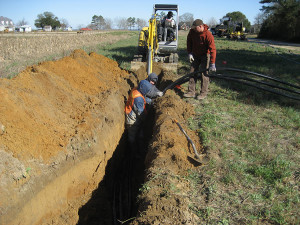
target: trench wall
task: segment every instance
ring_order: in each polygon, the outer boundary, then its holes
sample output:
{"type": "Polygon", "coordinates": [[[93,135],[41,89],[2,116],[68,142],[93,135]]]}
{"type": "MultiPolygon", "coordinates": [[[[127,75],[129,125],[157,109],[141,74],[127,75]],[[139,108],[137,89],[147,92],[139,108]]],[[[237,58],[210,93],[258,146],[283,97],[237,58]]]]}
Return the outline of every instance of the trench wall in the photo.
{"type": "Polygon", "coordinates": [[[88,54],[80,50],[76,50],[69,56],[54,62],[46,62],[28,68],[13,80],[0,79],[0,90],[3,100],[0,104],[0,124],[2,129],[0,136],[0,152],[1,156],[0,167],[1,182],[0,187],[0,224],[39,224],[61,214],[68,208],[74,208],[71,221],[75,224],[78,219],[78,208],[85,203],[104,176],[107,162],[111,157],[124,131],[124,102],[131,87],[128,83],[129,78],[133,85],[135,81],[132,76],[118,67],[117,63],[107,58],[94,53],[88,54]]]}

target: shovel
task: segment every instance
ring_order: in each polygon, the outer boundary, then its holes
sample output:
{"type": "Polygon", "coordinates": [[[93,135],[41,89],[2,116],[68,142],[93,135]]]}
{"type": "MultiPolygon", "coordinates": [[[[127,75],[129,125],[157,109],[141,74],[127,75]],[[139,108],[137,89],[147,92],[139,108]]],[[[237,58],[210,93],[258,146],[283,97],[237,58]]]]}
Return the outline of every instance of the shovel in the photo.
{"type": "Polygon", "coordinates": [[[194,150],[195,158],[193,157],[188,157],[191,159],[195,162],[200,163],[198,164],[202,164],[200,160],[201,160],[200,157],[199,153],[197,151],[194,143],[193,142],[182,127],[176,119],[173,119],[173,122],[177,124],[180,129],[186,137],[189,142],[192,146],[193,150],[194,150]]]}

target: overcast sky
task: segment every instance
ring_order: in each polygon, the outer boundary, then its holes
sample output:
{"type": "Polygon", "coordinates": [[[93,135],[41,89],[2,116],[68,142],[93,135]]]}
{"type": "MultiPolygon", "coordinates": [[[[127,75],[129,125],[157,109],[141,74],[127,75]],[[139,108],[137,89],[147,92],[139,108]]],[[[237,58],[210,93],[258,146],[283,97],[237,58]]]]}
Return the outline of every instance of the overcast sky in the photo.
{"type": "Polygon", "coordinates": [[[16,24],[24,18],[34,29],[34,22],[37,17],[37,15],[47,11],[51,12],[60,19],[66,19],[73,28],[78,28],[79,24],[85,26],[91,23],[92,17],[94,15],[100,15],[105,18],[109,18],[113,21],[118,18],[126,18],[131,17],[140,18],[148,21],[153,12],[153,4],[179,4],[179,16],[185,13],[189,13],[193,14],[195,19],[199,18],[206,22],[213,18],[218,22],[227,12],[241,11],[253,25],[256,16],[262,7],[258,0],[179,0],[175,1],[165,0],[158,0],[154,1],[150,0],[71,0],[52,0],[48,1],[42,0],[0,0],[0,15],[11,19],[16,24]]]}

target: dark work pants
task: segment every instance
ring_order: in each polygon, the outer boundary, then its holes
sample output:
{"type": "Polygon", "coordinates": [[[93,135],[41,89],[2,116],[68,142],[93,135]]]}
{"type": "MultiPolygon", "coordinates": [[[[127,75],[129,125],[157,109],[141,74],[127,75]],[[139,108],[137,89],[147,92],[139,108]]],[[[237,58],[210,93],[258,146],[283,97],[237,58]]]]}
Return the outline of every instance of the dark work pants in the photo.
{"type": "MultiPolygon", "coordinates": [[[[191,63],[190,73],[192,73],[196,71],[199,71],[199,67],[200,67],[200,71],[203,70],[207,69],[209,68],[210,56],[208,53],[207,55],[203,55],[199,57],[195,57],[194,55],[194,60],[192,64],[191,63]]],[[[205,96],[206,96],[208,92],[209,82],[209,77],[203,75],[208,73],[207,71],[203,73],[201,73],[201,77],[200,82],[201,80],[201,86],[200,95],[205,96]]],[[[196,76],[194,76],[190,78],[188,88],[188,92],[194,95],[196,94],[196,86],[197,80],[198,80],[196,76]]]]}

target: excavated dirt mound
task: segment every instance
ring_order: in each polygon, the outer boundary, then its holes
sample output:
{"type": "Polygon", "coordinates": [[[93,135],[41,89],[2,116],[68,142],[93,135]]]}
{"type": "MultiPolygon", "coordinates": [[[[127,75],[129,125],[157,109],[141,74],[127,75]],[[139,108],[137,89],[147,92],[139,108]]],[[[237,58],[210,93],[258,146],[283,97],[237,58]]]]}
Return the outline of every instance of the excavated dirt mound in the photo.
{"type": "Polygon", "coordinates": [[[201,154],[201,159],[197,161],[191,145],[174,120],[177,120],[194,143],[198,152],[202,154],[202,148],[198,141],[199,137],[193,132],[188,129],[185,124],[188,118],[192,116],[194,112],[193,107],[187,104],[177,95],[172,91],[167,91],[166,95],[162,98],[158,99],[156,106],[156,116],[152,142],[149,148],[146,160],[147,171],[145,183],[142,188],[142,192],[139,198],[140,206],[139,211],[140,213],[132,224],[197,224],[197,217],[189,207],[191,203],[189,199],[191,195],[190,184],[184,177],[188,175],[188,171],[193,168],[201,166],[205,156],[201,154]]]}
{"type": "Polygon", "coordinates": [[[5,79],[0,79],[0,94],[1,98],[0,107],[0,193],[0,224],[36,224],[46,216],[50,217],[68,205],[71,200],[89,192],[94,189],[104,175],[106,162],[110,158],[120,139],[124,130],[124,102],[131,87],[127,82],[129,78],[132,84],[136,83],[135,77],[120,69],[115,61],[94,53],[88,54],[81,50],[75,50],[70,56],[54,62],[46,62],[29,67],[15,78],[11,80],[5,79]]]}

